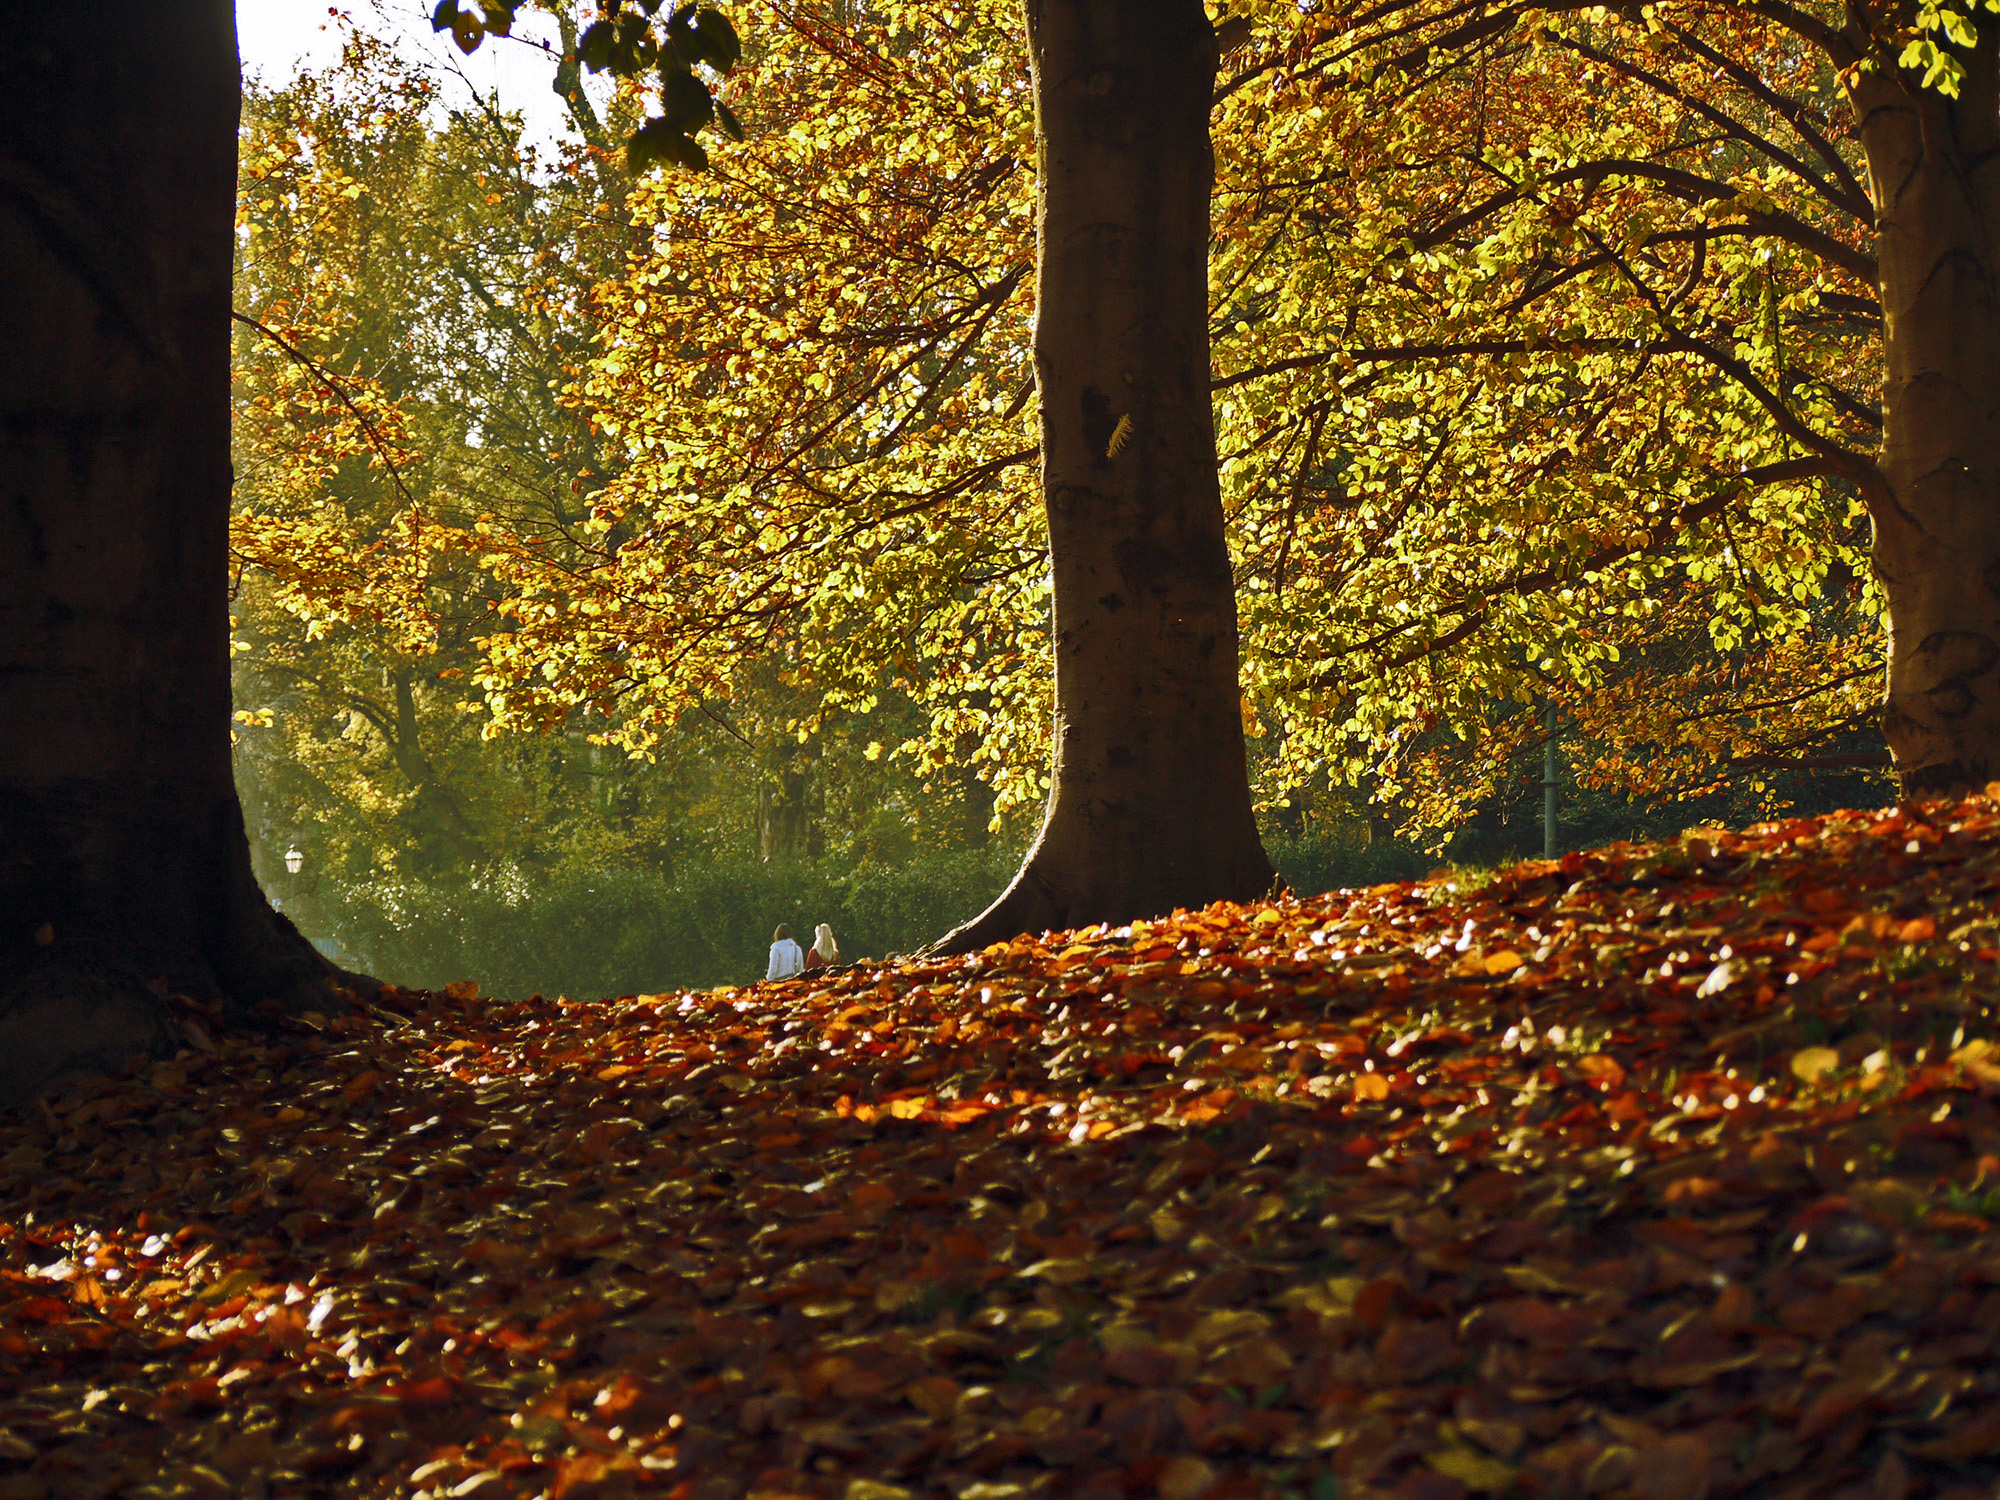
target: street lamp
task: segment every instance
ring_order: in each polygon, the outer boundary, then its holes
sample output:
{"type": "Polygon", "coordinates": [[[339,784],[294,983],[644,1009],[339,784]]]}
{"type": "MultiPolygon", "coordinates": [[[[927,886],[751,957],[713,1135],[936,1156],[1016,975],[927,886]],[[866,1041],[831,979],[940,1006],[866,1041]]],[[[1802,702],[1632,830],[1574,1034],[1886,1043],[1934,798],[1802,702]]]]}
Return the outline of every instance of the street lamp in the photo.
{"type": "Polygon", "coordinates": [[[283,857],[283,862],[288,874],[295,876],[299,874],[304,862],[304,855],[294,846],[289,848],[283,857]]]}

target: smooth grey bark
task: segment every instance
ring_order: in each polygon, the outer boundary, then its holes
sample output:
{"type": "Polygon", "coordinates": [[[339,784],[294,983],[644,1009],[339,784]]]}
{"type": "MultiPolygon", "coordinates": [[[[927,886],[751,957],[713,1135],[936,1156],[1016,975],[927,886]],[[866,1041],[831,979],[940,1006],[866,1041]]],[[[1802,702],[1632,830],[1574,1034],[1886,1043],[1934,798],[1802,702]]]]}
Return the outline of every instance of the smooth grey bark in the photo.
{"type": "Polygon", "coordinates": [[[219,1002],[239,1020],[260,1002],[326,1005],[335,972],[257,890],[231,772],[227,581],[230,308],[239,84],[231,0],[111,0],[83,11],[57,4],[13,7],[0,63],[0,1103],[20,1102],[58,1073],[174,1046],[172,994],[219,1002]]]}
{"type": "Polygon", "coordinates": [[[964,951],[1026,931],[1130,920],[1267,892],[1275,878],[1258,836],[1248,784],[1239,692],[1235,592],[1220,495],[1210,388],[1207,267],[1213,164],[1208,125],[1218,48],[1201,0],[1026,0],[1039,149],[1037,321],[1033,351],[1043,423],[1042,472],[1053,577],[1056,699],[1051,797],[1039,835],[1014,881],[990,909],[937,944],[939,951],[964,951]]]}

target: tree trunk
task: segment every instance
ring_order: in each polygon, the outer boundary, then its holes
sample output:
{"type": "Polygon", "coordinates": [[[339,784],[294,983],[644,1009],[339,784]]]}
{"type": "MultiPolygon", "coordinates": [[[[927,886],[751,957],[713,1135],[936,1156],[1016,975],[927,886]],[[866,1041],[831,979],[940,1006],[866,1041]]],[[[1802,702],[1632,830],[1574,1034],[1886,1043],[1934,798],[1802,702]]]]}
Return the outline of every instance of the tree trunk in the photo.
{"type": "Polygon", "coordinates": [[[1249,798],[1239,692],[1235,597],[1219,489],[1210,388],[1207,260],[1213,164],[1207,126],[1218,50],[1201,0],[1026,0],[1039,149],[1037,320],[1034,353],[1043,424],[1042,471],[1054,584],[1056,701],[1053,788],[1042,828],[1014,882],[990,909],[940,942],[940,951],[964,951],[1025,931],[1149,917],[1226,898],[1254,899],[1273,884],[1249,798]]]}
{"type": "Polygon", "coordinates": [[[1979,44],[1968,57],[1960,99],[1916,88],[1914,73],[1865,75],[1853,96],[1876,206],[1885,346],[1884,433],[1878,464],[1890,493],[1875,499],[1873,557],[1889,606],[1888,692],[1882,722],[1905,793],[1956,792],[1984,787],[2000,770],[2000,99],[1995,99],[2000,18],[1978,13],[1979,44]]]}
{"type": "Polygon", "coordinates": [[[229,330],[238,84],[231,0],[115,0],[84,13],[58,4],[13,7],[0,73],[0,475],[0,1104],[22,1100],[63,1069],[113,1066],[134,1052],[175,1046],[169,994],[221,1002],[233,1017],[260,1001],[326,1004],[331,969],[257,890],[232,777],[226,563],[229,490],[229,330]]]}
{"type": "Polygon", "coordinates": [[[810,769],[780,765],[768,771],[759,786],[757,826],[759,856],[762,861],[785,860],[818,853],[814,846],[819,841],[813,818],[812,777],[810,769]]]}
{"type": "Polygon", "coordinates": [[[447,847],[444,858],[476,863],[490,857],[485,842],[462,797],[439,773],[423,749],[420,723],[414,699],[412,668],[404,665],[395,668],[391,678],[395,707],[393,729],[377,718],[376,726],[384,735],[395,763],[412,788],[419,826],[428,825],[447,847]]]}
{"type": "Polygon", "coordinates": [[[984,850],[991,841],[991,824],[997,800],[996,792],[978,775],[971,757],[977,746],[977,736],[969,733],[960,737],[958,758],[950,773],[960,796],[959,841],[965,849],[984,850]]]}

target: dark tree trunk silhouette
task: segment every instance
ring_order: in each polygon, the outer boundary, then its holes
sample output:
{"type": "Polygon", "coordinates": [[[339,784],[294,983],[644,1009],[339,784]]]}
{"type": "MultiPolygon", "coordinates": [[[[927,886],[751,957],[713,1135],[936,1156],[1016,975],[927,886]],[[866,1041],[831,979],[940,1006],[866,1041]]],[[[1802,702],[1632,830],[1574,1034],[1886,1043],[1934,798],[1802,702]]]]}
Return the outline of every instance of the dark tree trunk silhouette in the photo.
{"type": "Polygon", "coordinates": [[[1201,0],[1026,0],[1039,146],[1037,321],[1034,354],[1043,424],[1042,471],[1054,584],[1056,707],[1051,799],[1038,837],[1013,883],[989,910],[940,942],[941,951],[963,951],[1028,930],[1130,920],[1226,898],[1254,899],[1274,881],[1251,810],[1241,718],[1234,582],[1224,534],[1210,393],[1207,262],[1213,162],[1207,127],[1218,49],[1201,0]]]}
{"type": "Polygon", "coordinates": [[[2000,16],[1975,10],[1978,46],[1962,55],[1966,75],[1957,100],[1917,86],[1915,73],[1884,69],[1858,76],[1851,98],[1876,206],[1885,367],[1882,446],[1876,461],[1887,491],[1870,497],[1875,530],[1873,560],[1889,605],[1890,655],[1883,723],[1901,785],[1909,793],[1976,791],[2000,774],[2000,62],[2000,16]]]}
{"type": "Polygon", "coordinates": [[[52,4],[12,7],[0,64],[0,667],[0,1102],[18,1102],[65,1068],[114,1066],[134,1052],[175,1046],[176,993],[244,1017],[260,1002],[326,1005],[334,971],[257,890],[231,771],[226,552],[229,497],[229,328],[239,86],[231,0],[113,0],[86,10],[52,4]]]}

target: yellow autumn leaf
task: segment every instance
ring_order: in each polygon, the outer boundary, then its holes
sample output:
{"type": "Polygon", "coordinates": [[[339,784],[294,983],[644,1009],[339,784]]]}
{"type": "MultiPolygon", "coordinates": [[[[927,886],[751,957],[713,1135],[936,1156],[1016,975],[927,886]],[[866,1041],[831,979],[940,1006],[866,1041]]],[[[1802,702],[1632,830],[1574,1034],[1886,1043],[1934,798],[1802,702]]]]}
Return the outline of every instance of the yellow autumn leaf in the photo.
{"type": "Polygon", "coordinates": [[[1808,1084],[1816,1083],[1839,1067],[1839,1055],[1834,1049],[1822,1046],[1803,1048],[1792,1056],[1790,1067],[1795,1077],[1808,1084]]]}
{"type": "Polygon", "coordinates": [[[1160,1500],[1197,1500],[1215,1485],[1218,1476],[1216,1471],[1202,1459],[1182,1454],[1170,1460],[1160,1472],[1157,1483],[1160,1500]]]}
{"type": "Polygon", "coordinates": [[[1467,1448],[1451,1447],[1426,1456],[1426,1464],[1436,1472],[1457,1480],[1471,1490],[1495,1493],[1505,1492],[1514,1482],[1517,1472],[1514,1467],[1498,1459],[1467,1448]]]}
{"type": "Polygon", "coordinates": [[[1951,1053],[1951,1061],[1982,1085],[1989,1087],[2000,1087],[2000,1048],[1987,1039],[1974,1039],[1951,1053]]]}

